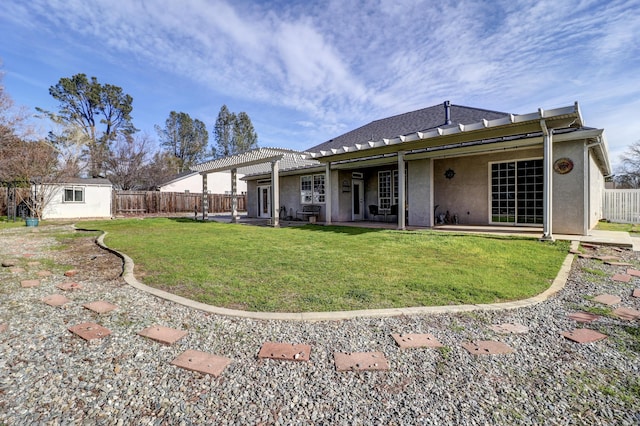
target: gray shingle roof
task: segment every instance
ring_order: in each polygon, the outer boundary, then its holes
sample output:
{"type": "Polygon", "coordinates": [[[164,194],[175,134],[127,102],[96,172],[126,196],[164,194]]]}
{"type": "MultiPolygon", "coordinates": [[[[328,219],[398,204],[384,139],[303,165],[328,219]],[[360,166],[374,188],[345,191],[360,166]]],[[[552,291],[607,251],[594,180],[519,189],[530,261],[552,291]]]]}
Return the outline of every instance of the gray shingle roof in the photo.
{"type": "Polygon", "coordinates": [[[394,138],[398,136],[438,128],[454,127],[460,124],[470,124],[479,122],[484,119],[489,120],[501,118],[510,115],[506,113],[455,105],[450,105],[450,113],[451,125],[446,125],[445,108],[443,104],[433,106],[386,118],[377,120],[318,145],[311,147],[305,151],[310,152],[317,152],[325,150],[380,140],[384,138],[394,138]]]}

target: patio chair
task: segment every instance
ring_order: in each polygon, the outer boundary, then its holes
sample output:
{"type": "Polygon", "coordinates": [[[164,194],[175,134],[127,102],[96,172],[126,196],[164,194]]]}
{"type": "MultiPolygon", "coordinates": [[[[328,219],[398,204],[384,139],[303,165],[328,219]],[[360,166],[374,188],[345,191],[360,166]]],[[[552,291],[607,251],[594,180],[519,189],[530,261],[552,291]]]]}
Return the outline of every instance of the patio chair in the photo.
{"type": "Polygon", "coordinates": [[[378,206],[376,205],[369,205],[369,214],[375,221],[375,217],[378,216],[384,216],[384,213],[380,212],[378,206]]]}

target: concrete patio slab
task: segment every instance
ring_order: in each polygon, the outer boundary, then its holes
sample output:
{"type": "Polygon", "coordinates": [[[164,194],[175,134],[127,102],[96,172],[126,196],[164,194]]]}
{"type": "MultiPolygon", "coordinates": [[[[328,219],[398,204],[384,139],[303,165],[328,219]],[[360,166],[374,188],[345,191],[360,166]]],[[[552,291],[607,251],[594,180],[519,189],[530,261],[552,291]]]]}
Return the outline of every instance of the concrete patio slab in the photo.
{"type": "Polygon", "coordinates": [[[92,302],[84,304],[83,307],[100,314],[107,313],[116,309],[117,309],[117,306],[108,302],[104,301],[95,301],[97,302],[92,302]]]}
{"type": "Polygon", "coordinates": [[[24,280],[22,281],[21,282],[21,287],[25,288],[29,288],[36,287],[40,285],[40,281],[38,280],[24,280]]]}
{"type": "Polygon", "coordinates": [[[393,339],[394,339],[399,347],[403,349],[406,348],[421,348],[425,347],[429,348],[433,348],[444,347],[433,335],[429,334],[392,334],[393,339]]]}
{"type": "Polygon", "coordinates": [[[212,375],[216,377],[220,376],[224,370],[232,361],[230,358],[223,357],[195,350],[187,350],[173,360],[170,364],[189,370],[212,375]]]}
{"type": "Polygon", "coordinates": [[[311,346],[306,344],[296,344],[272,342],[265,342],[262,346],[258,354],[258,358],[265,358],[295,361],[309,361],[310,358],[311,346]]]}
{"type": "Polygon", "coordinates": [[[507,324],[495,324],[488,327],[497,333],[506,334],[523,334],[529,331],[528,327],[518,323],[514,323],[510,324],[506,323],[507,324]]]}
{"type": "Polygon", "coordinates": [[[581,344],[595,342],[607,338],[608,336],[591,329],[582,328],[571,331],[562,332],[561,335],[568,339],[581,344]]]}
{"type": "Polygon", "coordinates": [[[640,318],[640,311],[631,308],[622,307],[615,309],[613,312],[614,315],[621,319],[631,321],[640,318]]]}
{"type": "Polygon", "coordinates": [[[76,325],[68,328],[69,331],[88,341],[91,340],[105,337],[111,334],[110,330],[98,324],[88,322],[76,325]]]}
{"type": "Polygon", "coordinates": [[[505,354],[509,354],[514,352],[513,348],[504,343],[496,341],[478,341],[474,342],[468,342],[461,344],[470,354],[475,355],[488,355],[505,354]]]}
{"type": "Polygon", "coordinates": [[[389,365],[385,355],[381,352],[360,352],[346,353],[336,352],[334,355],[334,361],[337,371],[366,371],[389,370],[389,365]]]}
{"type": "Polygon", "coordinates": [[[51,306],[57,307],[62,306],[70,301],[70,300],[63,295],[58,294],[54,294],[45,297],[41,300],[45,303],[51,306]]]}
{"type": "Polygon", "coordinates": [[[586,312],[575,312],[577,313],[573,313],[566,315],[571,319],[581,323],[589,323],[594,321],[600,317],[599,315],[594,314],[586,312]]]}
{"type": "Polygon", "coordinates": [[[65,291],[69,291],[81,289],[84,288],[79,283],[73,282],[68,282],[64,283],[58,284],[56,286],[57,288],[65,291]]]}
{"type": "Polygon", "coordinates": [[[186,331],[171,328],[158,325],[153,325],[138,332],[138,335],[149,338],[164,344],[169,344],[169,345],[174,343],[188,334],[186,331]]]}
{"type": "Polygon", "coordinates": [[[613,305],[621,302],[621,298],[618,296],[613,295],[609,294],[603,294],[597,296],[593,298],[593,301],[604,304],[609,305],[613,305]]]}

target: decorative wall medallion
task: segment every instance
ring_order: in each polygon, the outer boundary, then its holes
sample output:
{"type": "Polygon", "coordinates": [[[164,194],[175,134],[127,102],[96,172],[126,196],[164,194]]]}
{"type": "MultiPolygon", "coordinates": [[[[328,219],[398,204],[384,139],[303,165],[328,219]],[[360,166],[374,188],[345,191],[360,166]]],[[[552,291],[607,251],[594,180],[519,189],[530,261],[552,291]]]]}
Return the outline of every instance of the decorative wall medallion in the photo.
{"type": "Polygon", "coordinates": [[[450,169],[446,170],[444,174],[445,178],[450,179],[452,179],[455,175],[455,171],[449,168],[450,169]]]}
{"type": "Polygon", "coordinates": [[[554,162],[554,166],[553,166],[556,173],[561,174],[566,174],[572,171],[574,165],[572,160],[568,158],[560,158],[554,162]]]}

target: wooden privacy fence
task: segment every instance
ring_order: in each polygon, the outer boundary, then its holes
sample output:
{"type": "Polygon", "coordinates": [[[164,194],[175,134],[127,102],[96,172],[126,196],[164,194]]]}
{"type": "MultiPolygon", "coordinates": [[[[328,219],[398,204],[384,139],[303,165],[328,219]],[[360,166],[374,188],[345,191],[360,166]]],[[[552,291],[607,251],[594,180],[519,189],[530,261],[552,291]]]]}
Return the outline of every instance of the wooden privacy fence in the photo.
{"type": "Polygon", "coordinates": [[[627,223],[640,223],[640,189],[605,189],[603,197],[603,214],[604,218],[612,222],[627,223]]]}
{"type": "MultiPolygon", "coordinates": [[[[196,210],[201,213],[202,211],[202,194],[192,193],[166,192],[150,191],[113,191],[113,204],[114,215],[145,214],[184,213],[192,213],[196,210]]],[[[214,213],[231,212],[232,196],[227,194],[207,194],[208,202],[208,209],[209,213],[214,213]]],[[[238,195],[238,211],[246,211],[246,204],[245,195],[238,195]]]]}

